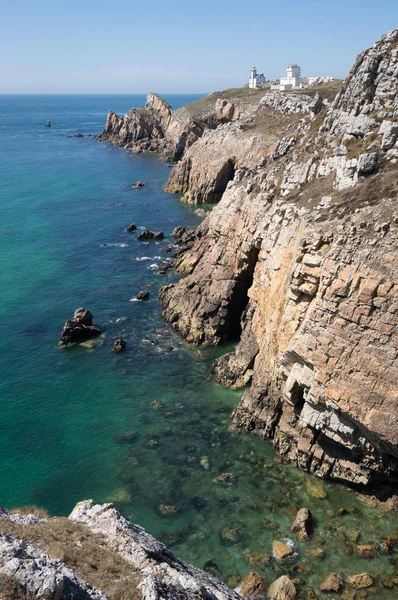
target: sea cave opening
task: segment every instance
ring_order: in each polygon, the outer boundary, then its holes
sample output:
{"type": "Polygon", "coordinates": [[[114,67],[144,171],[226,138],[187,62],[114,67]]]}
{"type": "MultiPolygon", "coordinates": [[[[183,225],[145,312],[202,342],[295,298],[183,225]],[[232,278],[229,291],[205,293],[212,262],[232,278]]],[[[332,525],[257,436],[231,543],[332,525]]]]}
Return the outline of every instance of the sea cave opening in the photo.
{"type": "Polygon", "coordinates": [[[236,282],[231,298],[229,312],[229,325],[228,338],[233,341],[239,341],[242,331],[242,323],[249,300],[248,292],[253,283],[254,273],[258,258],[259,252],[259,248],[253,247],[248,253],[245,267],[241,272],[236,282]]]}
{"type": "Polygon", "coordinates": [[[305,403],[304,393],[306,389],[296,381],[295,382],[291,390],[290,395],[291,400],[294,405],[294,412],[297,417],[299,417],[301,413],[305,403]]]}

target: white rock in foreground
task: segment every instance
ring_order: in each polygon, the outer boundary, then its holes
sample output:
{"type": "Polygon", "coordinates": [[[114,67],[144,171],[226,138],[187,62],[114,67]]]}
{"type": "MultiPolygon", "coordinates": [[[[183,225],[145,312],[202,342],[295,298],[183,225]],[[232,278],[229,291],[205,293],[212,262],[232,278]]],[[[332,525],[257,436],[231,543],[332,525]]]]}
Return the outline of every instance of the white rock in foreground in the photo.
{"type": "Polygon", "coordinates": [[[62,598],[73,598],[73,600],[109,600],[108,596],[103,592],[91,586],[78,577],[74,571],[66,567],[61,561],[55,560],[40,551],[34,546],[22,540],[15,539],[7,535],[0,535],[0,570],[1,574],[8,576],[26,588],[28,594],[41,598],[46,598],[50,600],[58,600],[62,598]]]}
{"type": "Polygon", "coordinates": [[[216,600],[241,600],[241,596],[220,581],[201,570],[179,559],[163,544],[151,536],[145,529],[128,521],[110,504],[98,505],[90,499],[77,504],[69,517],[72,521],[84,523],[95,533],[100,533],[105,539],[109,547],[116,552],[125,560],[141,571],[142,580],[139,586],[144,600],[216,600]]]}

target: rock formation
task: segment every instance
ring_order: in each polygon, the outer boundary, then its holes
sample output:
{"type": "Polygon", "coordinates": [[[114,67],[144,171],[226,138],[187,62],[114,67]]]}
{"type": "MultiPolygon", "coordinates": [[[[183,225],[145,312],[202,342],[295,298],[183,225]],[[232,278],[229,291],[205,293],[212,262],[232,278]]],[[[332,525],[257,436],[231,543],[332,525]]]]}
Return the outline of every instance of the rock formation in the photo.
{"type": "Polygon", "coordinates": [[[79,308],[75,310],[72,320],[67,320],[63,328],[60,341],[60,345],[63,346],[74,343],[78,343],[84,341],[101,333],[101,329],[92,323],[93,317],[90,311],[89,311],[84,308],[79,308]]]}
{"type": "Polygon", "coordinates": [[[177,270],[187,276],[177,284],[164,287],[159,294],[165,320],[190,343],[212,345],[237,339],[237,350],[217,360],[211,371],[220,383],[236,388],[249,384],[233,416],[233,426],[273,440],[276,450],[287,459],[314,474],[373,491],[390,493],[398,480],[398,396],[396,384],[398,377],[398,224],[396,163],[398,158],[398,30],[392,31],[359,57],[333,103],[276,92],[267,92],[246,129],[235,121],[207,131],[189,149],[171,174],[170,181],[184,181],[182,192],[197,202],[214,194],[215,172],[207,179],[216,156],[234,163],[234,174],[218,204],[196,230],[193,243],[178,255],[177,270]],[[261,138],[263,159],[245,151],[247,131],[261,138]],[[239,156],[235,145],[228,141],[233,129],[242,143],[239,156]]]}
{"type": "MultiPolygon", "coordinates": [[[[180,560],[169,550],[139,526],[128,521],[110,504],[99,505],[90,500],[79,503],[69,516],[69,520],[77,525],[74,539],[78,540],[83,526],[92,532],[90,540],[91,549],[97,545],[99,549],[107,548],[109,560],[113,557],[126,565],[126,575],[130,571],[134,575],[137,587],[128,591],[131,599],[158,600],[169,598],[184,600],[242,600],[241,596],[223,583],[205,572],[180,560]]],[[[41,598],[45,597],[54,600],[67,597],[78,600],[109,600],[109,596],[104,592],[88,584],[74,571],[59,560],[55,560],[27,541],[19,539],[0,533],[0,572],[22,586],[31,597],[41,598]]],[[[0,531],[5,520],[20,526],[20,532],[25,536],[34,535],[26,526],[36,527],[48,521],[31,515],[12,514],[0,507],[0,531]]],[[[116,575],[110,566],[110,579],[116,575]]],[[[72,529],[68,526],[68,536],[72,529]]],[[[101,568],[108,569],[105,563],[101,568]]]]}
{"type": "Polygon", "coordinates": [[[177,598],[181,600],[210,600],[211,598],[219,600],[241,600],[240,596],[221,582],[203,571],[178,559],[173,553],[139,526],[131,523],[121,516],[112,504],[99,505],[90,500],[79,503],[72,512],[69,518],[73,521],[86,524],[95,534],[100,534],[108,546],[139,570],[142,578],[139,586],[142,593],[143,600],[155,600],[165,598],[177,598]]]}

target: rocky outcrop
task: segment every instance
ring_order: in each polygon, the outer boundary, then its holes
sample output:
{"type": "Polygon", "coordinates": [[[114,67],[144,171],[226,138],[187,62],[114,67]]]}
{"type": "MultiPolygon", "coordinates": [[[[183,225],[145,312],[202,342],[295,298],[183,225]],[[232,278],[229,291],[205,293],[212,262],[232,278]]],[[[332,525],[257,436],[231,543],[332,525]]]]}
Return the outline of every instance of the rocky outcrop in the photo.
{"type": "Polygon", "coordinates": [[[141,572],[142,579],[139,586],[144,600],[160,600],[164,598],[177,598],[181,600],[241,600],[241,596],[213,577],[201,570],[180,560],[161,543],[154,538],[141,527],[133,524],[122,517],[112,504],[99,505],[90,500],[79,503],[72,512],[69,518],[73,521],[86,524],[93,532],[101,534],[107,545],[141,572]]]}
{"type": "Polygon", "coordinates": [[[91,586],[78,577],[74,571],[66,567],[61,561],[55,560],[40,551],[34,546],[20,539],[15,539],[7,535],[0,535],[0,573],[19,583],[31,596],[39,598],[48,598],[52,600],[58,600],[62,598],[72,598],[76,600],[109,600],[108,596],[103,592],[91,586]]]}
{"type": "MultiPolygon", "coordinates": [[[[398,29],[358,58],[336,101],[315,116],[300,99],[290,107],[292,94],[279,103],[277,91],[263,102],[261,126],[264,140],[277,132],[280,140],[254,168],[237,168],[219,203],[196,230],[194,244],[180,255],[177,268],[186,278],[161,290],[160,299],[166,321],[192,344],[214,345],[229,340],[240,340],[236,351],[218,359],[211,370],[220,383],[234,387],[250,384],[233,415],[233,426],[274,440],[274,445],[280,454],[309,472],[380,493],[394,488],[398,479],[398,424],[397,420],[398,338],[398,229],[396,169],[398,154],[393,125],[398,103],[396,70],[398,47],[398,29]],[[348,129],[357,112],[367,123],[375,110],[380,112],[375,128],[348,129]],[[278,130],[273,118],[278,110],[278,130]]],[[[192,172],[196,147],[203,162],[221,152],[220,139],[237,124],[228,124],[203,136],[186,154],[178,169],[192,172]]],[[[195,184],[187,183],[189,195],[202,179],[197,166],[195,184]]]]}
{"type": "Polygon", "coordinates": [[[93,324],[93,316],[90,311],[89,311],[84,308],[79,308],[75,310],[72,320],[67,320],[63,328],[59,345],[64,346],[75,343],[79,343],[87,340],[100,334],[101,330],[97,325],[93,324]]]}

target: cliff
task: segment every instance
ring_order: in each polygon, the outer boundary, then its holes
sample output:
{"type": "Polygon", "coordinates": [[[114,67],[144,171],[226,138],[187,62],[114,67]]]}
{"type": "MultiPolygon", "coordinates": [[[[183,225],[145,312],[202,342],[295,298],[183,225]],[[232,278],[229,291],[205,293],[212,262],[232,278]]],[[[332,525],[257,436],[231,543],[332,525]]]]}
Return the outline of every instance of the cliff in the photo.
{"type": "Polygon", "coordinates": [[[398,150],[398,29],[388,34],[367,51],[360,54],[332,105],[317,96],[311,98],[293,93],[270,92],[263,95],[248,123],[229,123],[205,132],[185,153],[169,180],[191,200],[213,197],[217,171],[228,170],[229,180],[220,201],[197,229],[193,246],[178,257],[177,268],[186,277],[177,284],[164,287],[159,295],[166,321],[191,343],[209,345],[236,339],[237,350],[217,360],[211,371],[221,384],[236,387],[248,385],[233,416],[233,426],[272,439],[278,453],[310,472],[383,495],[392,493],[398,482],[398,248],[397,168],[398,150]]]}

